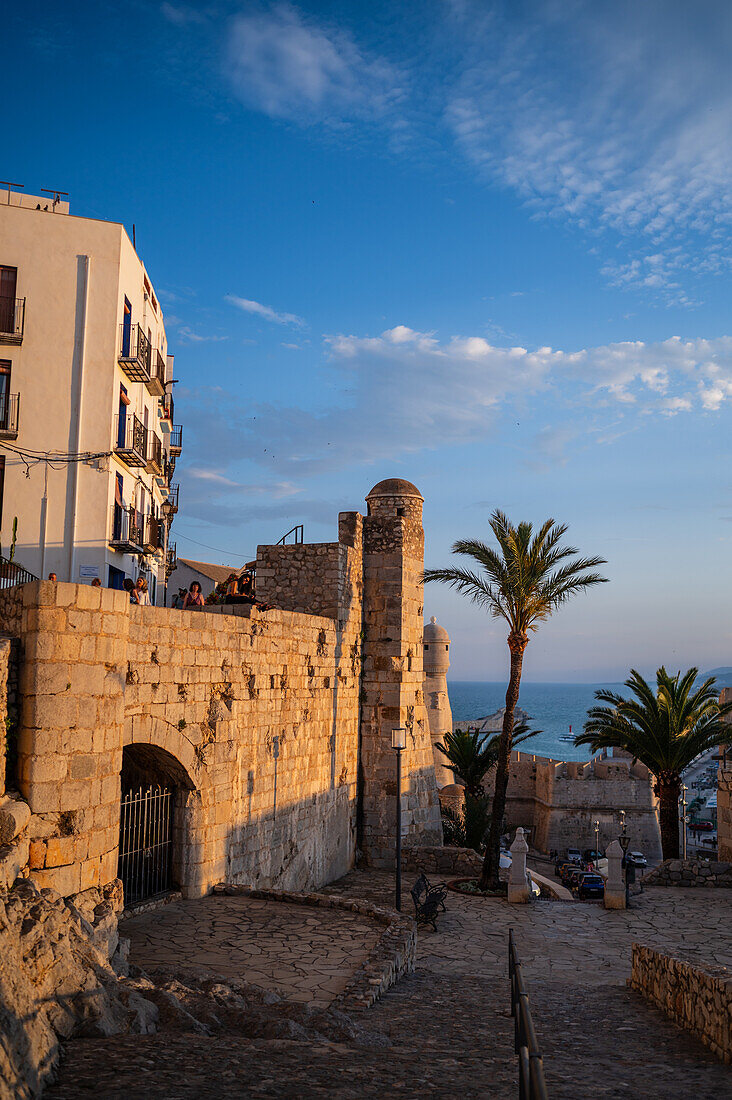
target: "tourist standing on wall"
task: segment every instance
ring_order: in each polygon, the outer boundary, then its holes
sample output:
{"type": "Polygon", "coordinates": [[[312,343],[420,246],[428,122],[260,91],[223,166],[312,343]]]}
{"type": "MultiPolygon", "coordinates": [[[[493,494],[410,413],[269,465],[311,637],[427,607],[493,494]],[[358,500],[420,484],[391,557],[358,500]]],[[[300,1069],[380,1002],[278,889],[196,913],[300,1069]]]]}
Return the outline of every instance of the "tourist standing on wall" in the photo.
{"type": "Polygon", "coordinates": [[[205,602],[202,593],[201,584],[197,581],[193,581],[184,599],[183,604],[183,609],[194,608],[202,608],[205,602]]]}
{"type": "Polygon", "coordinates": [[[138,577],[137,583],[135,589],[137,597],[137,602],[141,605],[146,606],[150,604],[150,600],[148,591],[148,587],[146,579],[141,573],[138,577]]]}

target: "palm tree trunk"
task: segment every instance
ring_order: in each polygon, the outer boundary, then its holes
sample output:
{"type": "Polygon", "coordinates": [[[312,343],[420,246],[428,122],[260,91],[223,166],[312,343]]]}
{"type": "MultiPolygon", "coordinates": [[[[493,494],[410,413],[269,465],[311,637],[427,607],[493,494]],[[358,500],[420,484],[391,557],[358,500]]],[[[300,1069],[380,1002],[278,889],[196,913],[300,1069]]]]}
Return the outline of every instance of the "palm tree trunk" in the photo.
{"type": "Polygon", "coordinates": [[[507,788],[515,710],[519,696],[522,668],[523,656],[528,640],[525,633],[511,633],[508,638],[510,653],[510,676],[506,696],[506,703],[497,761],[491,819],[486,851],[480,884],[481,889],[495,889],[499,886],[500,844],[501,830],[505,811],[507,788]]]}
{"type": "Polygon", "coordinates": [[[662,851],[663,859],[678,859],[680,854],[679,833],[679,809],[680,779],[678,776],[657,778],[655,790],[659,800],[659,811],[662,851]]]}

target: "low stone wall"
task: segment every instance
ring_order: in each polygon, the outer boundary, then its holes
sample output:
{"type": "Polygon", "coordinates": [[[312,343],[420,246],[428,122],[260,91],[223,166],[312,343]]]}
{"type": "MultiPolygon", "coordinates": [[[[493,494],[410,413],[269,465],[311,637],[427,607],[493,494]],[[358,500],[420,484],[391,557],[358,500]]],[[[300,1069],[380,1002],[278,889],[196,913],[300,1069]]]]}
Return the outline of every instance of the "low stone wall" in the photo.
{"type": "Polygon", "coordinates": [[[435,846],[420,848],[408,848],[402,850],[402,867],[406,871],[457,877],[479,875],[482,869],[483,859],[472,849],[445,846],[435,846]]]}
{"type": "Polygon", "coordinates": [[[332,1004],[346,1011],[370,1006],[403,975],[414,970],[416,959],[416,926],[414,921],[393,910],[364,901],[331,895],[270,890],[257,890],[246,887],[226,884],[214,887],[214,893],[245,896],[304,906],[343,909],[363,915],[387,927],[367,960],[332,1004]]]}
{"type": "Polygon", "coordinates": [[[719,887],[732,888],[732,863],[693,859],[695,860],[666,860],[642,878],[643,886],[719,887]]]}
{"type": "Polygon", "coordinates": [[[640,993],[679,1025],[696,1036],[720,1058],[727,1063],[732,1063],[732,978],[725,967],[700,967],[677,958],[671,957],[639,944],[632,944],[632,971],[627,985],[640,993]]]}

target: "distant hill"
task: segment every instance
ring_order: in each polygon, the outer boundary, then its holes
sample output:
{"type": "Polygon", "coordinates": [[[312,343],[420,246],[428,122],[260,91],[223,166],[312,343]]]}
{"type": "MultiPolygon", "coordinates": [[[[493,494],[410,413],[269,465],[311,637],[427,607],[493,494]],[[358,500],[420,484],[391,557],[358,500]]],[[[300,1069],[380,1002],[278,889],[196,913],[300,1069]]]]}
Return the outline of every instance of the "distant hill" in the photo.
{"type": "Polygon", "coordinates": [[[700,673],[699,680],[702,681],[711,677],[715,678],[719,687],[732,687],[732,666],[722,666],[700,673]]]}

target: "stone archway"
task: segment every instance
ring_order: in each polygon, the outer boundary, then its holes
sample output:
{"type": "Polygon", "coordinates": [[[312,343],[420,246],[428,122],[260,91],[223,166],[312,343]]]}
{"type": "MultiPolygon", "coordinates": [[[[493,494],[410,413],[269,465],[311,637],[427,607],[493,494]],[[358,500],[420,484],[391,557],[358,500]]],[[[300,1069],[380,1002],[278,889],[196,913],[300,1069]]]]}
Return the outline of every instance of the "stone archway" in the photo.
{"type": "Polygon", "coordinates": [[[118,873],[124,884],[126,905],[135,905],[178,888],[187,896],[197,892],[190,878],[195,862],[192,855],[200,846],[201,825],[200,796],[195,777],[197,761],[192,745],[181,733],[165,721],[145,715],[130,715],[126,721],[120,778],[121,784],[119,859],[118,873]]]}

